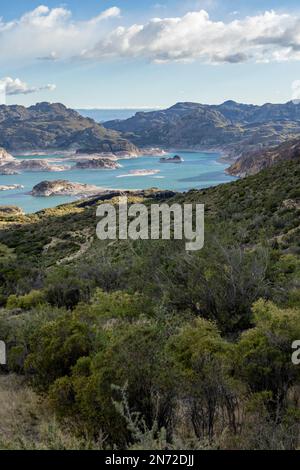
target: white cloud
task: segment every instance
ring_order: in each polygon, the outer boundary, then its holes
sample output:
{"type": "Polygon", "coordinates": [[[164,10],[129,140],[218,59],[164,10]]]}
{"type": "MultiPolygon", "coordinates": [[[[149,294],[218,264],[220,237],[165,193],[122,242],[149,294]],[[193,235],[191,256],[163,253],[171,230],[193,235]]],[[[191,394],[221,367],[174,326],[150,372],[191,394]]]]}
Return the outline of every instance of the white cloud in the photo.
{"type": "Polygon", "coordinates": [[[37,58],[47,60],[69,59],[80,54],[82,50],[93,46],[107,31],[107,20],[119,17],[121,12],[119,8],[115,7],[110,8],[102,12],[98,15],[86,21],[74,21],[71,12],[63,7],[50,9],[49,7],[42,5],[35,9],[12,21],[6,22],[0,17],[0,33],[1,37],[0,46],[0,63],[7,62],[15,62],[19,61],[23,63],[37,59],[37,58]]]}
{"type": "Polygon", "coordinates": [[[259,15],[225,23],[221,21],[212,21],[206,11],[202,10],[197,12],[190,12],[182,17],[166,18],[154,18],[144,25],[133,25],[127,28],[121,27],[114,30],[93,48],[84,53],[84,57],[100,59],[107,56],[144,56],[158,62],[199,60],[212,63],[236,63],[251,60],[257,61],[300,60],[300,18],[295,17],[288,14],[278,14],[272,10],[259,15]]]}
{"type": "Polygon", "coordinates": [[[45,60],[62,60],[78,58],[89,60],[103,60],[108,57],[141,57],[157,62],[198,60],[207,63],[238,63],[247,61],[262,62],[300,60],[300,16],[269,11],[240,19],[234,18],[230,21],[213,21],[205,10],[192,11],[180,17],[160,18],[153,18],[143,24],[113,27],[107,20],[120,18],[120,8],[113,7],[86,21],[75,21],[70,11],[63,7],[51,9],[45,6],[41,6],[8,23],[0,19],[0,63],[7,61],[22,62],[31,61],[37,58],[45,60]]]}
{"type": "Polygon", "coordinates": [[[109,18],[120,17],[121,11],[118,7],[112,7],[108,9],[107,9],[97,16],[93,18],[89,21],[89,24],[95,24],[101,21],[109,18]]]}
{"type": "Polygon", "coordinates": [[[43,86],[37,87],[30,87],[27,83],[22,81],[19,79],[14,79],[10,77],[6,77],[0,80],[0,89],[7,95],[14,95],[29,94],[47,90],[48,91],[53,91],[56,89],[56,85],[52,84],[48,84],[43,86]]]}

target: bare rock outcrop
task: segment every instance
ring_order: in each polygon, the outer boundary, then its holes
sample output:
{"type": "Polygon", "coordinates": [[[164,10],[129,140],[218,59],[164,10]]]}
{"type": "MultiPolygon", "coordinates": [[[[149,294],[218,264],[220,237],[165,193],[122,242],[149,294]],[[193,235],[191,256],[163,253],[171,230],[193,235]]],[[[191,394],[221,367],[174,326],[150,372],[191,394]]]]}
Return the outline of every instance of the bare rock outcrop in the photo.
{"type": "Polygon", "coordinates": [[[45,181],[41,182],[35,186],[32,190],[30,194],[36,197],[64,196],[75,196],[86,197],[99,194],[105,192],[104,189],[93,185],[89,185],[75,182],[71,182],[67,180],[57,180],[53,181],[45,181]]]}
{"type": "Polygon", "coordinates": [[[9,161],[15,160],[13,159],[15,158],[4,149],[4,148],[0,147],[0,164],[5,163],[9,161]]]}
{"type": "Polygon", "coordinates": [[[78,161],[75,166],[76,169],[93,169],[97,170],[106,169],[116,169],[121,167],[121,165],[115,161],[108,159],[90,158],[92,159],[87,159],[83,161],[78,161]]]}

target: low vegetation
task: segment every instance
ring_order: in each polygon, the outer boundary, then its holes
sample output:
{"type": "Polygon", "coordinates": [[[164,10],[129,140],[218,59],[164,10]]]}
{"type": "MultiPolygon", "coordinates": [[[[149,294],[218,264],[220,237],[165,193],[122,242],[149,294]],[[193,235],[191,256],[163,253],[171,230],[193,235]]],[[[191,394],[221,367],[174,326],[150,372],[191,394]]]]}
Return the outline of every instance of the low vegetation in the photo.
{"type": "Polygon", "coordinates": [[[77,202],[31,216],[23,216],[17,226],[3,222],[0,238],[1,289],[0,336],[8,345],[8,365],[2,369],[0,400],[0,446],[4,448],[191,449],[297,449],[300,445],[300,367],[292,363],[292,342],[300,338],[300,164],[289,162],[243,180],[209,189],[173,196],[168,202],[204,203],[206,207],[206,237],[204,250],[186,253],[184,241],[98,241],[95,236],[97,201],[77,202]],[[8,400],[8,394],[14,393],[15,400],[8,400]]]}

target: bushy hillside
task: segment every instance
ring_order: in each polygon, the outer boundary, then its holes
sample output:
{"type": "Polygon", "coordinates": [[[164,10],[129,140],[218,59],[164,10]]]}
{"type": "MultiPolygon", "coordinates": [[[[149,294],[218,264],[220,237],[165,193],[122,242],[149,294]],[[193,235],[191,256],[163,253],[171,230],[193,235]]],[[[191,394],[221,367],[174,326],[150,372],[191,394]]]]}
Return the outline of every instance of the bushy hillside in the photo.
{"type": "Polygon", "coordinates": [[[97,205],[103,202],[98,198],[62,206],[29,216],[4,217],[0,234],[1,289],[0,336],[8,344],[8,365],[5,373],[21,375],[28,386],[41,396],[47,413],[46,424],[56,419],[58,424],[51,439],[37,431],[36,442],[27,427],[16,440],[3,438],[10,435],[11,423],[6,421],[7,433],[0,433],[0,447],[16,449],[21,441],[26,448],[60,445],[66,447],[148,449],[299,449],[299,402],[300,368],[291,362],[292,342],[300,338],[300,163],[288,162],[239,181],[200,191],[194,190],[182,195],[151,191],[131,196],[130,202],[204,203],[206,208],[205,248],[198,252],[186,252],[184,241],[99,241],[95,236],[97,205]]]}

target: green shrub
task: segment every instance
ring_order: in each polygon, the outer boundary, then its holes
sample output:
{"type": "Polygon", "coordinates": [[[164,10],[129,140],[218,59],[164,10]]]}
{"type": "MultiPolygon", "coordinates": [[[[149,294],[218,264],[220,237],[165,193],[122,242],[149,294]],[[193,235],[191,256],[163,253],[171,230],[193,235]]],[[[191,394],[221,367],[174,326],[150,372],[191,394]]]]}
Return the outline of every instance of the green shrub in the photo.
{"type": "Polygon", "coordinates": [[[139,316],[151,313],[152,302],[139,293],[130,294],[123,291],[118,291],[107,293],[97,288],[91,300],[91,312],[96,315],[107,318],[113,318],[133,320],[138,318],[139,316]]]}
{"type": "Polygon", "coordinates": [[[46,301],[44,292],[40,290],[32,290],[31,292],[27,294],[22,296],[12,295],[9,296],[6,307],[10,310],[20,308],[25,310],[29,310],[40,305],[44,304],[46,301]]]}
{"type": "Polygon", "coordinates": [[[292,362],[292,343],[300,338],[300,309],[281,309],[277,307],[271,302],[260,301],[256,302],[253,308],[255,323],[255,327],[243,333],[240,340],[236,346],[235,353],[236,351],[235,360],[237,375],[246,383],[252,392],[270,392],[271,396],[270,403],[271,410],[278,416],[287,405],[287,399],[288,391],[292,386],[299,385],[300,381],[300,368],[295,366],[292,362]]]}
{"type": "Polygon", "coordinates": [[[66,314],[56,320],[51,321],[44,324],[34,332],[29,345],[30,352],[25,362],[25,371],[32,375],[33,383],[40,389],[47,389],[56,379],[69,374],[72,366],[74,366],[79,358],[89,354],[92,349],[94,336],[92,328],[87,324],[78,320],[73,314],[66,314]]]}
{"type": "Polygon", "coordinates": [[[132,437],[124,419],[115,407],[112,401],[119,401],[120,397],[118,390],[113,386],[123,387],[127,382],[127,393],[129,405],[133,411],[141,413],[147,425],[151,427],[156,419],[159,426],[163,425],[167,427],[170,422],[172,406],[172,388],[168,387],[172,374],[167,369],[161,349],[164,342],[164,331],[155,323],[145,321],[140,323],[123,325],[114,328],[109,333],[109,341],[102,341],[102,350],[90,358],[81,357],[72,369],[71,376],[58,379],[50,389],[51,400],[60,414],[65,415],[75,414],[80,417],[85,426],[93,435],[100,427],[109,437],[109,442],[121,445],[129,441],[132,437]]]}
{"type": "Polygon", "coordinates": [[[61,308],[64,307],[68,309],[73,309],[79,303],[83,301],[87,301],[90,295],[89,286],[85,283],[75,278],[67,278],[63,280],[58,279],[55,281],[45,289],[45,297],[47,301],[50,305],[61,308]]]}

